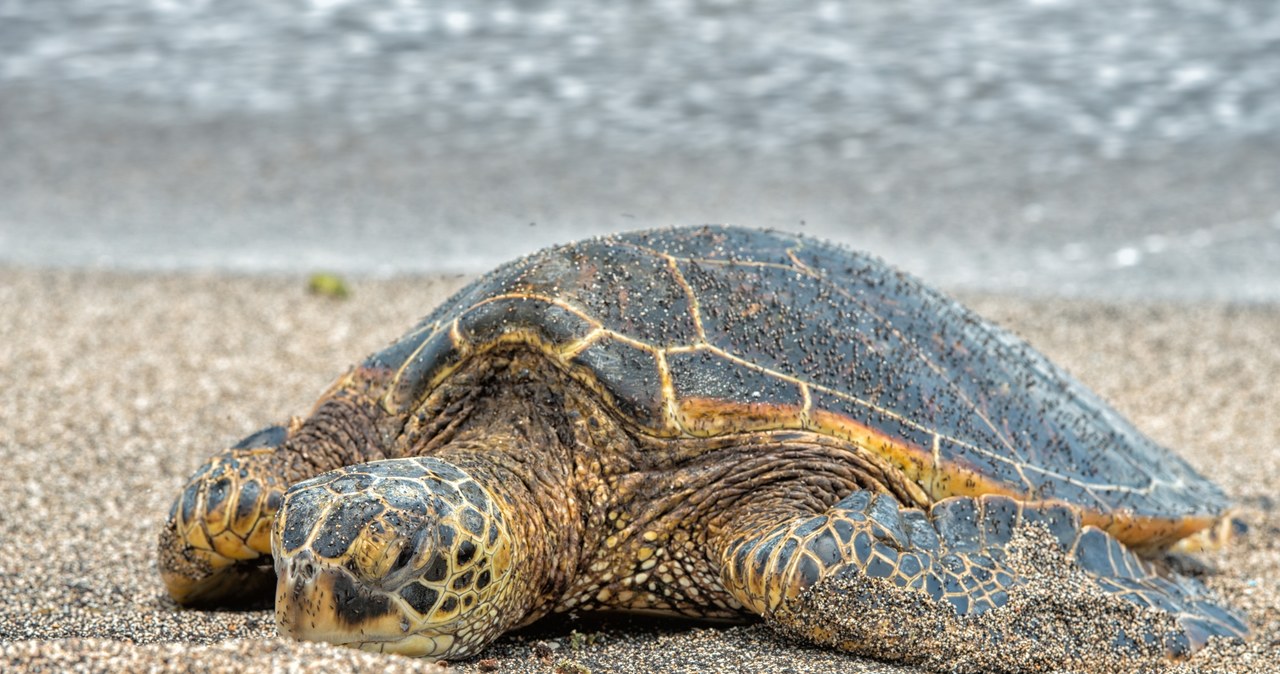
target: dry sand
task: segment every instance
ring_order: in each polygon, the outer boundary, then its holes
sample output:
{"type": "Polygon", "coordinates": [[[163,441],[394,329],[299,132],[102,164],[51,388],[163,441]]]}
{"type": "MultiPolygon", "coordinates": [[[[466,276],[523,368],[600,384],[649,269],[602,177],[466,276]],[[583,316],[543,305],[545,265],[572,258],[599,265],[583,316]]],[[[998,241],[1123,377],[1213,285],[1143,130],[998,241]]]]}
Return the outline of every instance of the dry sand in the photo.
{"type": "MultiPolygon", "coordinates": [[[[392,339],[460,283],[460,279],[361,281],[348,301],[309,296],[303,280],[0,269],[0,618],[0,671],[444,671],[436,664],[278,639],[270,612],[181,612],[164,596],[153,562],[155,534],[180,482],[209,454],[261,426],[301,412],[338,370],[392,339]]],[[[1280,308],[1207,305],[1123,305],[969,296],[974,308],[1023,335],[1109,399],[1158,440],[1177,449],[1234,496],[1251,531],[1229,551],[1207,555],[1209,585],[1248,614],[1256,634],[1250,644],[1215,644],[1174,671],[1280,672],[1280,385],[1280,308]]],[[[762,625],[728,626],[584,617],[557,622],[502,639],[479,659],[453,664],[460,671],[573,671],[710,672],[918,672],[787,642],[762,625]]]]}

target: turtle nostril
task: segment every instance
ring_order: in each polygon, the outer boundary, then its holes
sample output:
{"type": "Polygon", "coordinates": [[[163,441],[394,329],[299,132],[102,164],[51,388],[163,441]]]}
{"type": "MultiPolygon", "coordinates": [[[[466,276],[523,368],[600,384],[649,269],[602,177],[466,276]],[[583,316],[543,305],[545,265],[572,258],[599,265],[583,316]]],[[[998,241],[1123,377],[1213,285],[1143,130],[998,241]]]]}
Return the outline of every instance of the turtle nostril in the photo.
{"type": "Polygon", "coordinates": [[[310,559],[305,559],[294,565],[294,568],[297,580],[302,581],[309,581],[314,578],[316,571],[315,566],[310,559]]]}

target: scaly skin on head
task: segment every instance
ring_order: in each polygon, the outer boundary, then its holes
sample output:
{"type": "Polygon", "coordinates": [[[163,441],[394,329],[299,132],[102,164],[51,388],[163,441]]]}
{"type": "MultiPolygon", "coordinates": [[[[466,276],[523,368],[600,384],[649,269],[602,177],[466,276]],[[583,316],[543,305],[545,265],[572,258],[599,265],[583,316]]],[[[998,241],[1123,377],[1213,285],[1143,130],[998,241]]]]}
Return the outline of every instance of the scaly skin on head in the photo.
{"type": "MultiPolygon", "coordinates": [[[[475,653],[507,629],[542,614],[562,589],[553,576],[557,566],[550,557],[563,533],[551,528],[522,479],[479,455],[449,447],[444,453],[469,469],[435,458],[394,459],[338,469],[290,488],[271,537],[277,575],[276,614],[280,633],[300,639],[327,641],[371,650],[415,656],[460,657],[475,653]]],[[[490,438],[490,447],[512,439],[490,438]]]]}

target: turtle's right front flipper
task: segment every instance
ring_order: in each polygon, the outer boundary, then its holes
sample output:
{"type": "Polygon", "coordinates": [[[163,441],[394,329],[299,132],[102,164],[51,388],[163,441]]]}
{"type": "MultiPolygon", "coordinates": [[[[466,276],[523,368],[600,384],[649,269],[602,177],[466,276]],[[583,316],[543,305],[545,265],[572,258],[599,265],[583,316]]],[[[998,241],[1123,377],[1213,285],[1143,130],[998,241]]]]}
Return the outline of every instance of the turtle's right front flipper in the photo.
{"type": "Polygon", "coordinates": [[[285,464],[278,455],[291,430],[281,426],[272,426],[250,435],[232,448],[214,455],[191,476],[171,507],[158,543],[158,563],[162,577],[171,596],[179,603],[189,605],[236,603],[270,597],[274,587],[274,574],[271,567],[270,531],[288,485],[285,464]]]}
{"type": "Polygon", "coordinates": [[[269,600],[275,588],[270,533],[285,491],[293,484],[341,466],[386,458],[377,423],[377,406],[366,393],[370,379],[369,373],[355,372],[340,377],[305,419],[293,418],[287,426],[272,426],[249,436],[230,449],[214,455],[191,476],[174,503],[159,538],[158,567],[171,596],[184,605],[225,605],[269,600]]]}

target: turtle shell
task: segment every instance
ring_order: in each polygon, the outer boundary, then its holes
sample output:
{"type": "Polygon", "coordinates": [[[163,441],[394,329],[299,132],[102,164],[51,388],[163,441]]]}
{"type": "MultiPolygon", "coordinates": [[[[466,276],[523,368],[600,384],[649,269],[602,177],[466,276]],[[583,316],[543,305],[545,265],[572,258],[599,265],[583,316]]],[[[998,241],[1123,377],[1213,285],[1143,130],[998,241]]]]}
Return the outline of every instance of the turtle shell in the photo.
{"type": "Polygon", "coordinates": [[[1084,517],[1132,545],[1163,545],[1213,524],[1229,504],[1221,491],[1173,453],[1153,442],[1093,393],[1024,342],[875,257],[811,239],[757,230],[711,226],[636,232],[552,247],[500,267],[451,297],[398,342],[367,359],[365,367],[393,373],[382,403],[392,415],[406,415],[466,358],[479,356],[496,344],[518,342],[546,352],[574,377],[595,389],[636,432],[664,438],[701,437],[776,429],[803,430],[843,438],[879,455],[934,500],[953,495],[1006,494],[1026,501],[1071,503],[1084,517]]]}

